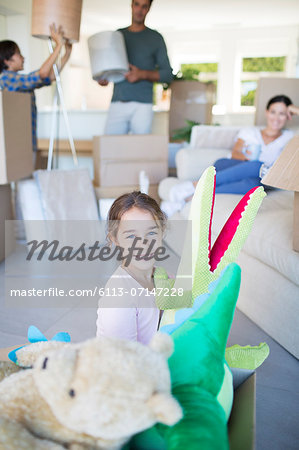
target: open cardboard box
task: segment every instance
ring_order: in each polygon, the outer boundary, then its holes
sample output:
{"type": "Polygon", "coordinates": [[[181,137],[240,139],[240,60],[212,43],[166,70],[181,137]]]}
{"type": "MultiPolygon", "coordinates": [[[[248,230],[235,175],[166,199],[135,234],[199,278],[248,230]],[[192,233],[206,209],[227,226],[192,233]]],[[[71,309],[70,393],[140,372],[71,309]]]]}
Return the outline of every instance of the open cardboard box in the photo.
{"type": "Polygon", "coordinates": [[[5,220],[13,220],[13,214],[11,194],[11,188],[10,184],[0,185],[0,263],[5,257],[5,247],[8,251],[10,246],[13,246],[14,236],[14,230],[10,230],[11,233],[5,235],[5,220]]]}
{"type": "Polygon", "coordinates": [[[244,371],[241,369],[233,369],[234,380],[236,379],[236,373],[243,372],[246,374],[237,387],[234,382],[234,399],[233,406],[228,424],[229,439],[230,445],[230,450],[251,450],[255,448],[255,437],[256,387],[256,373],[252,371],[244,371]]]}
{"type": "Polygon", "coordinates": [[[293,222],[293,250],[299,252],[299,174],[299,136],[295,135],[287,144],[273,165],[263,178],[261,183],[277,188],[292,191],[294,191],[293,222]]]}
{"type": "MultiPolygon", "coordinates": [[[[255,117],[255,125],[260,126],[266,126],[266,121],[265,110],[268,102],[271,98],[277,95],[283,94],[289,97],[294,105],[299,105],[299,78],[277,77],[273,78],[267,77],[261,77],[258,81],[257,89],[255,97],[255,106],[256,110],[255,117]]],[[[296,129],[299,125],[299,116],[294,116],[291,121],[287,123],[287,128],[291,127],[296,129]]]]}
{"type": "Polygon", "coordinates": [[[148,175],[150,184],[158,184],[163,178],[167,177],[168,171],[168,140],[167,136],[150,135],[105,135],[93,137],[94,181],[96,186],[106,187],[128,186],[137,185],[139,182],[139,174],[143,169],[148,175]]]}
{"type": "Polygon", "coordinates": [[[31,116],[31,97],[30,93],[14,92],[4,90],[0,92],[0,184],[6,184],[31,175],[33,168],[32,133],[31,116]]]}
{"type": "MultiPolygon", "coordinates": [[[[252,371],[247,371],[240,369],[232,369],[234,381],[234,399],[233,406],[228,424],[228,429],[230,446],[230,450],[253,450],[255,447],[255,419],[256,397],[256,374],[252,371]]],[[[16,346],[13,347],[0,349],[0,361],[9,361],[7,356],[10,350],[16,348],[16,346]]],[[[138,450],[130,447],[130,450],[138,450]]],[[[150,450],[155,450],[154,448],[150,450]]]]}
{"type": "MultiPolygon", "coordinates": [[[[140,190],[140,187],[137,183],[136,185],[122,186],[110,186],[108,187],[94,186],[95,194],[97,200],[108,198],[117,198],[123,194],[131,192],[140,190]]],[[[155,199],[160,204],[160,198],[158,194],[158,184],[150,184],[149,187],[148,195],[155,199]]]]}
{"type": "Polygon", "coordinates": [[[216,89],[214,84],[210,83],[205,83],[194,80],[178,80],[171,83],[171,98],[169,114],[169,132],[170,138],[173,134],[174,130],[182,128],[186,126],[186,120],[192,120],[204,124],[210,124],[212,120],[212,108],[216,99],[216,89]]]}

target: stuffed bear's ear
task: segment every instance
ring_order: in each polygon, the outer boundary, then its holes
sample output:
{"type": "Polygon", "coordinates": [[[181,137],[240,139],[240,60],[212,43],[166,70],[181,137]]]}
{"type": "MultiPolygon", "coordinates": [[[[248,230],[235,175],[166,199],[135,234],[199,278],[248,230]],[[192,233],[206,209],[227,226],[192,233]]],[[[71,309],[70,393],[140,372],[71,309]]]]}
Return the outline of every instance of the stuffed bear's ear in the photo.
{"type": "Polygon", "coordinates": [[[169,358],[173,352],[174,347],[172,338],[168,335],[167,334],[159,332],[155,334],[150,343],[149,346],[152,350],[163,355],[165,358],[169,358]]]}
{"type": "Polygon", "coordinates": [[[178,422],[183,416],[182,409],[179,404],[170,394],[162,393],[154,393],[150,399],[148,400],[147,404],[153,413],[157,421],[166,425],[171,426],[178,422]]]}

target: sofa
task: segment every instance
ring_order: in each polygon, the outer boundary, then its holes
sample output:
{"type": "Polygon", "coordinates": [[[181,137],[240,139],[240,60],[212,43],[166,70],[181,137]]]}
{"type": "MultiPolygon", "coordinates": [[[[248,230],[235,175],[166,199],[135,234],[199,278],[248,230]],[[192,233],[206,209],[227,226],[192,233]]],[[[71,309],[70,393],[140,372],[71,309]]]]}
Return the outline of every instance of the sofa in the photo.
{"type": "MultiPolygon", "coordinates": [[[[293,225],[293,192],[272,189],[268,192],[257,215],[251,232],[241,252],[237,261],[242,270],[242,279],[240,293],[237,307],[254,322],[294,356],[299,358],[299,254],[292,249],[293,225]]],[[[159,184],[159,194],[162,200],[169,200],[169,191],[172,185],[184,180],[197,180],[208,166],[212,165],[215,160],[222,157],[229,157],[239,127],[211,126],[195,126],[192,131],[190,146],[179,150],[176,156],[177,178],[166,178],[159,184]]],[[[216,195],[212,227],[212,242],[215,240],[231,212],[240,199],[241,195],[225,194],[216,195]]],[[[170,220],[187,220],[190,208],[190,201],[179,211],[174,214],[170,220]]],[[[166,235],[166,243],[179,255],[179,244],[170,234],[168,238],[166,235]]]]}

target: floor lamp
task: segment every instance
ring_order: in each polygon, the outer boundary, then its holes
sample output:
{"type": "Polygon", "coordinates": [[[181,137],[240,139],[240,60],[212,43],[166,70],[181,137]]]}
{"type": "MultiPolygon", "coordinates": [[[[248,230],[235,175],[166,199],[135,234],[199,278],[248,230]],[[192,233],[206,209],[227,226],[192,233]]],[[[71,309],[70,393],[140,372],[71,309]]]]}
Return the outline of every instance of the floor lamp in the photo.
{"type": "MultiPolygon", "coordinates": [[[[48,47],[51,54],[53,51],[52,41],[49,35],[50,24],[55,23],[57,27],[62,26],[64,31],[65,38],[73,43],[79,40],[80,27],[82,4],[82,0],[33,0],[32,7],[32,28],[31,33],[33,36],[48,40],[48,47]]],[[[79,165],[67,113],[63,93],[59,71],[55,63],[53,66],[56,82],[56,88],[53,101],[51,131],[49,145],[47,170],[51,170],[52,164],[53,154],[56,117],[59,112],[58,105],[58,97],[59,99],[67,131],[69,141],[75,166],[79,165]]]]}

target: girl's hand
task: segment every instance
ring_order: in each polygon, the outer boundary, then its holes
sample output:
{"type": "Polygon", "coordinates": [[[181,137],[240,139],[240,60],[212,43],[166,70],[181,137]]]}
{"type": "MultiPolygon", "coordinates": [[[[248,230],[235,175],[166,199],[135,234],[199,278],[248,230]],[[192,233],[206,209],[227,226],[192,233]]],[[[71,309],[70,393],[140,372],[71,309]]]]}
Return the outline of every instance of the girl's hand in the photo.
{"type": "Polygon", "coordinates": [[[56,45],[61,47],[63,45],[64,39],[64,32],[61,26],[57,29],[55,23],[54,23],[50,25],[50,27],[51,37],[56,44],[56,45]]]}

